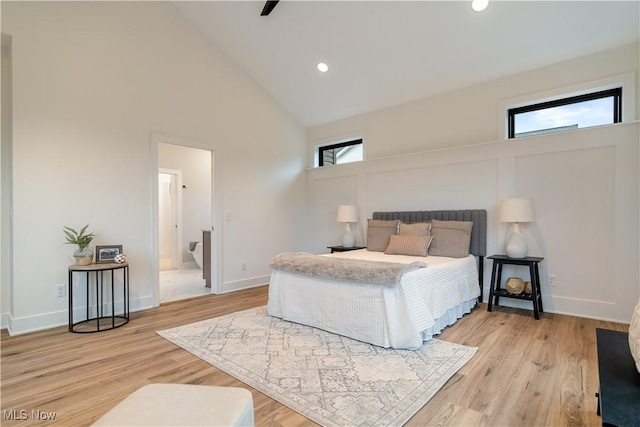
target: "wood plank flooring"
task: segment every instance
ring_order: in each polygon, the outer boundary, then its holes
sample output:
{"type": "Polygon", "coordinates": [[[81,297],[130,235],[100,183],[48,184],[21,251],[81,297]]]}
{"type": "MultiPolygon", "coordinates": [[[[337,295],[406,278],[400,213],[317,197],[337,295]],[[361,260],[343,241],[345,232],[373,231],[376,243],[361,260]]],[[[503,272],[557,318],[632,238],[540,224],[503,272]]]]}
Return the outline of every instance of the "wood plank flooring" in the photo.
{"type": "MultiPolygon", "coordinates": [[[[158,336],[157,331],[266,304],[268,288],[264,286],[224,295],[211,295],[165,304],[158,308],[132,314],[130,323],[120,329],[88,335],[71,334],[63,327],[12,337],[2,330],[0,391],[3,426],[88,426],[140,386],[151,383],[183,383],[246,387],[253,393],[256,426],[310,426],[313,422],[158,336]],[[55,420],[33,419],[39,410],[43,417],[55,412],[55,420]],[[15,420],[25,414],[27,419],[15,420]]],[[[489,314],[483,304],[443,332],[439,339],[477,347],[479,351],[406,425],[413,426],[593,426],[602,424],[596,413],[596,393],[598,386],[595,328],[628,331],[628,325],[545,313],[535,322],[530,311],[499,307],[489,314]]]]}

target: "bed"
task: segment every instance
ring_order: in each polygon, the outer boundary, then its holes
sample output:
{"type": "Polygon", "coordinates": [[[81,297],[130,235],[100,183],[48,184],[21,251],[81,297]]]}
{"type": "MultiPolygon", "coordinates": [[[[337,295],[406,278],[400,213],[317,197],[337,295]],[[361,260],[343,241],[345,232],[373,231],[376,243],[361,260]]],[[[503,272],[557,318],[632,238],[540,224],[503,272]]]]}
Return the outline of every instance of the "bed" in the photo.
{"type": "MultiPolygon", "coordinates": [[[[388,286],[363,282],[338,280],[322,277],[314,277],[299,273],[273,268],[271,276],[267,309],[267,314],[286,320],[314,327],[386,348],[405,349],[415,349],[472,310],[478,299],[482,299],[483,260],[486,255],[486,210],[443,210],[437,211],[375,212],[372,219],[381,222],[399,220],[406,224],[442,221],[460,221],[466,223],[473,222],[470,234],[468,255],[459,257],[437,256],[418,257],[403,255],[388,255],[383,252],[364,249],[328,254],[316,258],[328,263],[325,257],[340,260],[360,260],[366,262],[392,262],[396,265],[416,266],[416,262],[423,264],[402,273],[396,286],[388,286]]],[[[368,244],[374,239],[369,235],[368,244]]]]}

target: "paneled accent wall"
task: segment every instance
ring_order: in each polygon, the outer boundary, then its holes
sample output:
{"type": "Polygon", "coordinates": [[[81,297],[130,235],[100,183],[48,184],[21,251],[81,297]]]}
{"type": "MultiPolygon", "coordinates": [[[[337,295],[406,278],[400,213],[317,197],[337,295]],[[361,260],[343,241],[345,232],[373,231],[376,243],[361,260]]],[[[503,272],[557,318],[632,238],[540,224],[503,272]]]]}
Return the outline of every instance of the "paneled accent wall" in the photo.
{"type": "Polygon", "coordinates": [[[537,213],[536,222],[531,227],[535,234],[532,244],[536,244],[535,250],[546,257],[546,270],[555,275],[556,287],[547,289],[554,297],[548,308],[553,308],[554,304],[574,306],[578,294],[583,306],[598,304],[615,304],[617,289],[610,281],[614,278],[616,241],[615,164],[616,146],[607,146],[519,156],[515,157],[517,192],[534,198],[537,213]],[[572,283],[579,291],[562,284],[572,283]],[[548,191],[555,187],[557,191],[548,191]]]}
{"type": "Polygon", "coordinates": [[[429,166],[367,174],[367,202],[382,211],[403,210],[411,210],[418,206],[428,206],[429,210],[474,208],[480,206],[487,208],[485,201],[495,199],[497,192],[497,163],[495,159],[482,159],[482,160],[429,166]],[[463,199],[450,196],[457,194],[467,194],[463,199]]]}
{"type": "MultiPolygon", "coordinates": [[[[360,223],[355,227],[358,246],[366,244],[366,220],[377,210],[487,209],[489,215],[487,243],[490,253],[504,253],[504,243],[512,225],[499,222],[497,206],[500,199],[514,197],[532,197],[536,208],[536,221],[521,226],[529,247],[529,255],[544,257],[541,268],[543,302],[547,311],[629,323],[633,307],[639,296],[638,262],[639,258],[639,124],[635,122],[463,147],[431,151],[309,170],[307,175],[314,235],[313,249],[318,253],[327,252],[326,246],[340,244],[344,225],[334,221],[338,204],[357,203],[360,213],[360,223]],[[547,274],[555,274],[555,287],[547,286],[547,274]]],[[[503,273],[504,278],[515,276],[529,279],[525,268],[512,266],[503,273]]],[[[530,303],[508,300],[505,304],[531,309],[530,303]]],[[[491,268],[487,262],[485,283],[488,288],[491,268]]]]}
{"type": "MultiPolygon", "coordinates": [[[[312,213],[313,211],[313,234],[314,238],[313,251],[316,253],[321,253],[327,251],[327,246],[336,245],[340,245],[345,231],[345,224],[336,222],[337,216],[337,207],[340,205],[356,205],[358,194],[358,180],[356,175],[348,175],[335,177],[321,178],[313,181],[313,187],[312,191],[314,195],[312,213]],[[334,226],[338,224],[338,228],[334,226]]],[[[352,224],[351,226],[358,245],[362,242],[362,234],[360,224],[352,224]]]]}

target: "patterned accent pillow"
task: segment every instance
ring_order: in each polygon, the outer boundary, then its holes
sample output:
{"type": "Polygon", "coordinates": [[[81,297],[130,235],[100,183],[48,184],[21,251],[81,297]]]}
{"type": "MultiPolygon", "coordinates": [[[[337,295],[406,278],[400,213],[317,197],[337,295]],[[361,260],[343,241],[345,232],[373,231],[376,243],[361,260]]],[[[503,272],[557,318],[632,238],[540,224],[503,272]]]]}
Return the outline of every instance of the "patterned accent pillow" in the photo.
{"type": "Polygon", "coordinates": [[[468,256],[471,237],[471,231],[474,223],[470,221],[442,221],[434,219],[432,221],[431,233],[434,238],[429,250],[429,255],[461,258],[468,256]]]}
{"type": "Polygon", "coordinates": [[[420,256],[424,257],[428,256],[428,250],[433,238],[432,236],[422,236],[400,235],[392,235],[390,238],[389,244],[385,251],[385,254],[392,255],[399,255],[420,256]]]}
{"type": "Polygon", "coordinates": [[[399,226],[399,230],[398,234],[401,235],[427,236],[431,235],[431,222],[413,223],[406,223],[400,222],[399,226]]]}
{"type": "Polygon", "coordinates": [[[635,362],[637,370],[640,374],[640,300],[639,300],[634,310],[634,311],[629,329],[629,341],[631,353],[635,362]]]}
{"type": "Polygon", "coordinates": [[[367,250],[372,251],[384,252],[389,244],[389,239],[391,235],[396,235],[399,222],[399,220],[389,220],[391,221],[368,219],[367,238],[367,250]]]}

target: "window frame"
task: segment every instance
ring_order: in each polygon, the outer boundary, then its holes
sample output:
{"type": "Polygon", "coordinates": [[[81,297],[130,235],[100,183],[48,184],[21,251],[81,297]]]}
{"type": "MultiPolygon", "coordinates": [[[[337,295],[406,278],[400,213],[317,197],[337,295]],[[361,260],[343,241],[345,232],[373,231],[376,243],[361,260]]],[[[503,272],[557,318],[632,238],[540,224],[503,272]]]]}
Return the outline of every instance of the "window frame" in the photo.
{"type": "Polygon", "coordinates": [[[613,96],[613,123],[621,123],[623,118],[622,113],[623,109],[622,94],[622,86],[610,89],[602,90],[579,95],[560,98],[549,101],[526,105],[507,109],[507,139],[515,139],[515,115],[535,111],[561,106],[606,98],[613,96]]]}
{"type": "MultiPolygon", "coordinates": [[[[357,138],[350,140],[341,142],[328,145],[320,146],[318,148],[318,167],[322,167],[326,165],[324,165],[324,151],[351,146],[359,145],[363,145],[363,138],[357,138]]],[[[330,165],[335,165],[334,163],[330,165]]]]}

